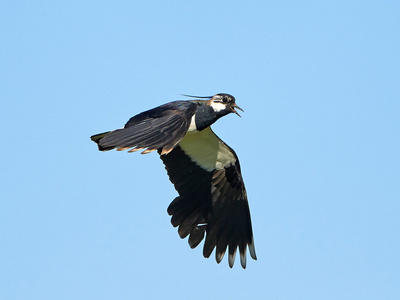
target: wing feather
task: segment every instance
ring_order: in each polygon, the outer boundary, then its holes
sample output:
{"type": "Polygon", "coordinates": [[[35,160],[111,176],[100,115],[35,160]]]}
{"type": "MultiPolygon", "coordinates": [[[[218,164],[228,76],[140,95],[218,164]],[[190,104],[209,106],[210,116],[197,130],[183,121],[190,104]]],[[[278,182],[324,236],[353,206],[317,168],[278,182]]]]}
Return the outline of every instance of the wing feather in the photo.
{"type": "MultiPolygon", "coordinates": [[[[250,214],[245,188],[241,174],[239,162],[234,151],[217,137],[210,129],[210,132],[198,133],[211,137],[211,141],[202,137],[198,139],[202,142],[192,146],[196,151],[191,152],[184,138],[177,147],[168,154],[161,156],[171,181],[180,195],[168,206],[168,212],[171,216],[171,222],[174,227],[178,227],[178,232],[181,238],[189,237],[189,246],[194,248],[205,238],[203,249],[203,255],[208,258],[215,249],[216,260],[219,264],[228,248],[229,255],[228,260],[230,267],[233,267],[237,248],[239,248],[240,258],[242,267],[246,268],[246,248],[249,247],[251,258],[256,259],[250,214]],[[218,158],[218,153],[211,153],[217,149],[216,143],[223,148],[222,154],[229,150],[231,156],[218,158]],[[216,161],[210,161],[211,156],[216,161]]],[[[195,137],[191,136],[189,141],[193,142],[195,137]]]]}
{"type": "Polygon", "coordinates": [[[133,151],[144,149],[143,153],[147,153],[157,149],[163,149],[163,154],[166,154],[176,146],[186,133],[190,125],[191,118],[195,112],[197,107],[196,103],[184,101],[175,101],[144,112],[133,117],[127,122],[124,128],[115,130],[107,133],[93,136],[92,138],[98,145],[100,150],[104,151],[116,148],[119,150],[125,150],[134,147],[133,151]]]}

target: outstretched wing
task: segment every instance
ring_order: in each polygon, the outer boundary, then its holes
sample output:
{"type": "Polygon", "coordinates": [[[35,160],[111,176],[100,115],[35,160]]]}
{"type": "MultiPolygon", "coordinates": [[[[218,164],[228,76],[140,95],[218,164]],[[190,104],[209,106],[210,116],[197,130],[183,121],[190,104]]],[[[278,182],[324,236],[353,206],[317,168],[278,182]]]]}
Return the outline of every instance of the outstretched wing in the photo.
{"type": "Polygon", "coordinates": [[[178,233],[182,239],[189,235],[189,246],[194,248],[205,238],[203,253],[204,257],[209,257],[215,248],[216,260],[219,264],[229,246],[229,266],[233,267],[236,252],[239,247],[241,266],[246,268],[246,250],[248,246],[251,257],[256,259],[250,214],[245,187],[241,174],[239,162],[235,152],[215,135],[209,127],[199,132],[188,132],[175,149],[167,155],[160,155],[171,181],[180,195],[168,206],[168,213],[172,216],[171,222],[174,227],[178,227],[178,233]]]}
{"type": "Polygon", "coordinates": [[[161,149],[162,154],[168,153],[176,146],[186,133],[190,125],[191,118],[195,112],[197,107],[196,103],[184,101],[177,101],[165,104],[132,117],[126,124],[124,128],[92,136],[91,139],[97,143],[100,151],[105,151],[117,148],[117,150],[124,150],[133,148],[127,152],[132,152],[145,149],[142,153],[148,153],[157,149],[161,149]]]}

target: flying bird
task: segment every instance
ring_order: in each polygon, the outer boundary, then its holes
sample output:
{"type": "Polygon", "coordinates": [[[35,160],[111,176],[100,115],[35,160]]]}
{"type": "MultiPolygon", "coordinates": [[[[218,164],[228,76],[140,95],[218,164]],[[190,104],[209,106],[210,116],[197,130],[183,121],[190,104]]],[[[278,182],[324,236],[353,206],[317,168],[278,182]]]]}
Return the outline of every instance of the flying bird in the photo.
{"type": "Polygon", "coordinates": [[[183,101],[174,101],[143,112],[131,118],[123,128],[91,136],[91,140],[97,143],[100,151],[117,150],[127,150],[131,152],[142,150],[142,155],[157,150],[164,164],[170,179],[179,195],[172,201],[167,210],[173,226],[178,228],[178,234],[182,239],[189,236],[188,241],[191,248],[195,248],[205,238],[203,253],[204,257],[208,258],[214,250],[217,263],[221,262],[227,249],[229,267],[233,267],[237,250],[239,248],[241,266],[246,269],[246,251],[248,247],[251,258],[257,259],[255,251],[249,207],[245,187],[241,173],[238,157],[232,148],[226,144],[212,131],[210,126],[220,118],[231,113],[239,114],[237,110],[243,111],[235,102],[235,98],[230,94],[220,93],[213,96],[203,97],[184,95],[194,99],[183,101]]]}

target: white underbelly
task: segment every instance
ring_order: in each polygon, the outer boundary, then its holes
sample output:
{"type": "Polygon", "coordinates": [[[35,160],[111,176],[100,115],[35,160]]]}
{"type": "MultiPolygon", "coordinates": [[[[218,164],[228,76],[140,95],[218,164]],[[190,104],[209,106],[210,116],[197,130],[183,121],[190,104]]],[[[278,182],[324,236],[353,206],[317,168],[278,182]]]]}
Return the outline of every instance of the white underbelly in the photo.
{"type": "Polygon", "coordinates": [[[201,131],[189,130],[185,136],[180,142],[179,145],[181,148],[194,162],[207,171],[211,171],[215,169],[223,169],[223,168],[233,164],[236,160],[235,156],[225,144],[214,134],[210,128],[207,128],[201,131]]]}

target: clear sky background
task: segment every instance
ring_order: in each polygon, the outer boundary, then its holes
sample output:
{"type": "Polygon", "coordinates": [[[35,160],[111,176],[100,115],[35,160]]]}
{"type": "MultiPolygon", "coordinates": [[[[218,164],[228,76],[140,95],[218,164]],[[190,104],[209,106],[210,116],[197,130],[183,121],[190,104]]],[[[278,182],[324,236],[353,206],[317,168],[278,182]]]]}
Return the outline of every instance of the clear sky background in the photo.
{"type": "Polygon", "coordinates": [[[398,1],[2,1],[0,5],[1,188],[0,193],[0,299],[358,299],[400,299],[400,22],[398,1]],[[239,156],[248,193],[258,261],[248,260],[247,270],[241,269],[238,259],[231,270],[226,258],[218,265],[215,260],[202,258],[202,244],[193,251],[172,226],[166,210],[176,194],[156,153],[144,155],[113,151],[101,153],[89,138],[93,134],[122,127],[131,116],[164,103],[183,98],[180,94],[211,95],[219,92],[231,93],[245,111],[242,118],[232,115],[222,118],[212,128],[239,156]]]}

